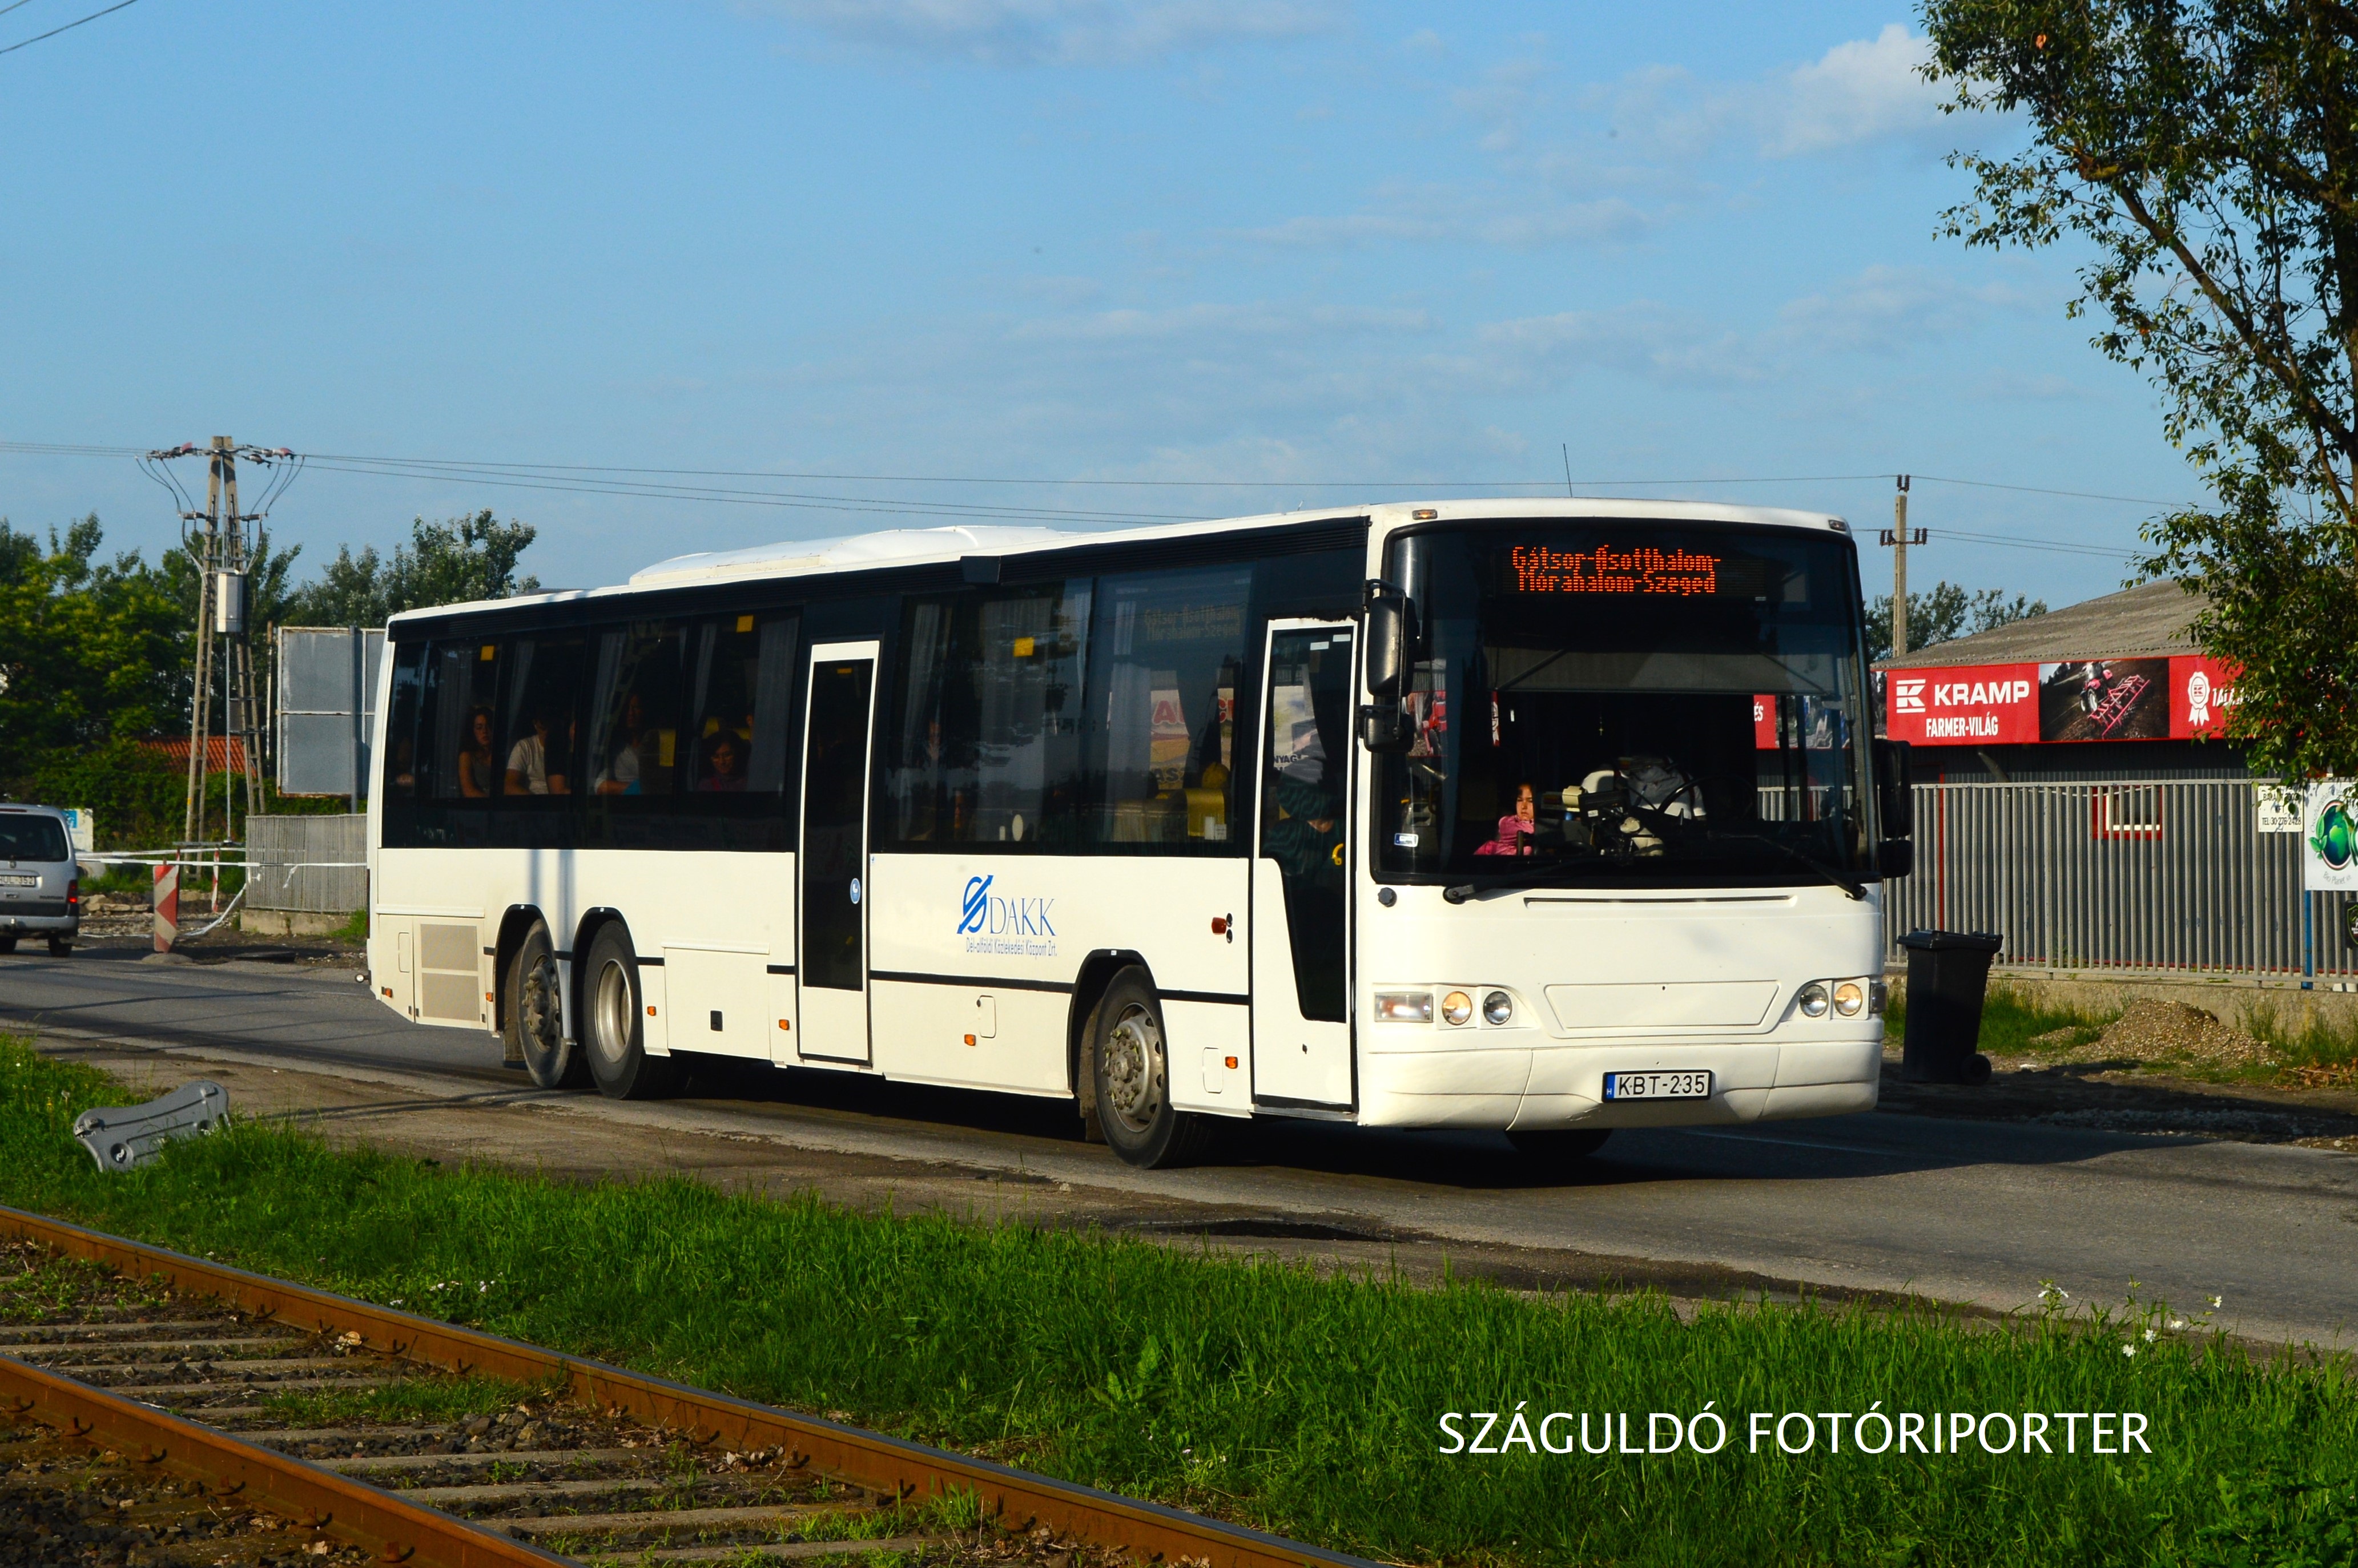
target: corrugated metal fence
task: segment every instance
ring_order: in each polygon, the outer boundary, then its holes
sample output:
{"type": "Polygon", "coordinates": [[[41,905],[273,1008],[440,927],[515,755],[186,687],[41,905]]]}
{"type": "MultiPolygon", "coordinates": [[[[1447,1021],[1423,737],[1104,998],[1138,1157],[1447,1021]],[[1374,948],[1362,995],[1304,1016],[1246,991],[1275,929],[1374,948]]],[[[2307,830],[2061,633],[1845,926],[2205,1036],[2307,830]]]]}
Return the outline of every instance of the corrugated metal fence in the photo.
{"type": "Polygon", "coordinates": [[[246,819],[249,879],[247,904],[254,909],[347,914],[367,906],[366,815],[341,815],[254,816],[246,819]]]}
{"type": "Polygon", "coordinates": [[[1915,786],[1915,873],[1888,885],[1887,935],[1924,928],[1996,931],[2006,939],[1998,962],[2074,968],[2104,967],[2300,972],[2304,964],[2303,899],[2309,900],[2316,973],[2358,974],[2358,954],[2343,944],[2341,920],[2350,895],[2301,893],[2301,838],[2297,831],[2261,831],[2261,783],[2213,779],[2065,784],[1949,784],[1915,786]]]}

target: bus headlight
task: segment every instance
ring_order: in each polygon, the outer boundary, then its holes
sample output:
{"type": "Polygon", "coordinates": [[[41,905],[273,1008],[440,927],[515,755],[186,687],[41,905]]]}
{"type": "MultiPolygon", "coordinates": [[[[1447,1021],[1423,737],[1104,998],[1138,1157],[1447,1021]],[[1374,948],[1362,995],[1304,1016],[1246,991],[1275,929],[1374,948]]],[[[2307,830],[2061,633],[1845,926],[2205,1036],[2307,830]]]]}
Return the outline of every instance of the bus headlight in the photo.
{"type": "Polygon", "coordinates": [[[1375,996],[1375,1017],[1378,1022],[1417,1023],[1430,1023],[1433,1016],[1433,1000],[1431,991],[1378,991],[1375,996]]]}
{"type": "Polygon", "coordinates": [[[1463,990],[1452,990],[1442,1000],[1441,1015],[1444,1022],[1454,1027],[1465,1025],[1473,1017],[1474,1006],[1471,997],[1463,990]]]}
{"type": "Polygon", "coordinates": [[[1865,988],[1857,980],[1844,980],[1835,986],[1833,995],[1833,1002],[1835,1011],[1845,1018],[1857,1016],[1866,1006],[1866,999],[1865,988]]]}
{"type": "Polygon", "coordinates": [[[1797,1008],[1804,1016],[1813,1019],[1825,1017],[1829,1005],[1829,993],[1824,982],[1812,981],[1801,988],[1796,998],[1797,1008]]]}
{"type": "Polygon", "coordinates": [[[1504,1026],[1511,1022],[1514,1011],[1512,999],[1504,990],[1493,990],[1487,995],[1483,1003],[1483,1015],[1486,1022],[1492,1026],[1504,1026]]]}

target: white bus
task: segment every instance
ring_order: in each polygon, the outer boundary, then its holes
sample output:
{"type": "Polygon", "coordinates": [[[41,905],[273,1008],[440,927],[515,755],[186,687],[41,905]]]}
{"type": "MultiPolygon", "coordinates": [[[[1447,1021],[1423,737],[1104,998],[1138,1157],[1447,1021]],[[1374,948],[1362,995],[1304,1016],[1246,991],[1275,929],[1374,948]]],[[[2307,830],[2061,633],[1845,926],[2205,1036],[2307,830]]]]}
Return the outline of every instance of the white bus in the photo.
{"type": "Polygon", "coordinates": [[[416,611],[392,622],[371,805],[370,984],[384,1004],[416,1022],[492,1031],[538,1085],[660,1096],[697,1054],[1072,1100],[1090,1138],[1143,1167],[1195,1157],[1223,1117],[1499,1130],[1537,1158],[1584,1156],[1616,1128],[1833,1115],[1876,1104],[1882,1030],[1880,880],[1907,869],[1905,753],[1873,736],[1855,546],[1841,519],[1793,511],[1581,499],[1390,504],[1082,536],[1035,529],[941,528],[676,557],[612,588],[416,611]]]}

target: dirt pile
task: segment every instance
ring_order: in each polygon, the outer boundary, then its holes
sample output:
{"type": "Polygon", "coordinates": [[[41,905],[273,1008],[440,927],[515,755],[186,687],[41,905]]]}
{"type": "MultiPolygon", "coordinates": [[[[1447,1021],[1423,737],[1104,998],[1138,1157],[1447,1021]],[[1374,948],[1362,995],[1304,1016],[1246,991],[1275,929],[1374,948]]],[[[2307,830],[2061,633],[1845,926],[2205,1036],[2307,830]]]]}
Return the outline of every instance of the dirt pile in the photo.
{"type": "Polygon", "coordinates": [[[2092,1042],[2074,1053],[2094,1059],[2125,1058],[2151,1063],[2191,1062],[2228,1068],[2269,1065],[2271,1048],[2260,1039],[2222,1022],[2215,1014],[2186,1003],[2138,998],[2129,1002],[2124,1011],[2092,1042]]]}

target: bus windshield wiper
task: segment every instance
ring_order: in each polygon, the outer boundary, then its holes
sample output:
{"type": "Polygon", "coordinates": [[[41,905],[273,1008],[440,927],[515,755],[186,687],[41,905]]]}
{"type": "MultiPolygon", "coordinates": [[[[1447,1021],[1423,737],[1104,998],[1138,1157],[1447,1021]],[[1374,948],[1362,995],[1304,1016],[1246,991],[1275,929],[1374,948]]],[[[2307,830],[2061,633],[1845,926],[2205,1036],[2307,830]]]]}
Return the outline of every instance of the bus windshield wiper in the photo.
{"type": "Polygon", "coordinates": [[[1840,870],[1790,844],[1760,834],[1714,832],[1709,837],[1720,840],[1740,840],[1762,844],[1816,871],[1830,883],[1838,887],[1854,901],[1864,901],[1867,895],[1865,886],[1840,870]]]}

